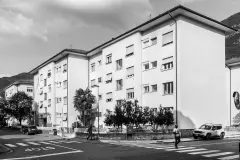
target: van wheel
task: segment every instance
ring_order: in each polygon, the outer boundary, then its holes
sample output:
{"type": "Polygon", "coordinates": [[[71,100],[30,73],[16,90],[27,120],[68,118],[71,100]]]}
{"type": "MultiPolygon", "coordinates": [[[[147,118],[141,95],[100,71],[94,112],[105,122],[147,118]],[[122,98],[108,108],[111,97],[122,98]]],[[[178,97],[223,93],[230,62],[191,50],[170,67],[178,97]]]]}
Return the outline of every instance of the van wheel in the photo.
{"type": "Polygon", "coordinates": [[[206,140],[210,140],[211,136],[211,135],[212,134],[208,133],[205,138],[206,140]]]}
{"type": "Polygon", "coordinates": [[[193,136],[194,140],[195,139],[199,138],[197,136],[193,136]]]}
{"type": "Polygon", "coordinates": [[[225,133],[221,133],[220,135],[220,139],[224,139],[225,133]]]}

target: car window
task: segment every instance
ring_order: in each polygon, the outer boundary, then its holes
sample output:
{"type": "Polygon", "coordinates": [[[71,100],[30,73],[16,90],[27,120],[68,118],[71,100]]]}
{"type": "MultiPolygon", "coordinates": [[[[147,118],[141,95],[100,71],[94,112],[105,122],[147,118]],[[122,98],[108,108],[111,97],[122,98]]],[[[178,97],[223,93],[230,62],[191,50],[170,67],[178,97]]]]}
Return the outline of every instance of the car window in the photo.
{"type": "Polygon", "coordinates": [[[222,129],[222,126],[217,126],[217,130],[218,130],[222,129]]]}
{"type": "Polygon", "coordinates": [[[217,126],[213,126],[212,129],[213,130],[217,130],[217,126]]]}
{"type": "Polygon", "coordinates": [[[210,130],[212,127],[213,126],[207,125],[203,125],[198,129],[201,129],[210,130]]]}

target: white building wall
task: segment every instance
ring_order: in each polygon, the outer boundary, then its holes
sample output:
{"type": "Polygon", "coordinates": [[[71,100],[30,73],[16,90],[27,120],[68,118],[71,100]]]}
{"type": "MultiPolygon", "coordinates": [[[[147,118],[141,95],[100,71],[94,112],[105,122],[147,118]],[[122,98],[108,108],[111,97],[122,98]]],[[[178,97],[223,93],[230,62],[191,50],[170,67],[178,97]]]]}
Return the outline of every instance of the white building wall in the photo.
{"type": "Polygon", "coordinates": [[[17,90],[20,91],[24,92],[29,96],[33,97],[33,92],[28,92],[27,88],[28,89],[32,89],[33,91],[33,85],[29,84],[21,84],[17,86],[17,90]]]}
{"type": "Polygon", "coordinates": [[[179,127],[185,129],[198,127],[204,123],[219,123],[225,125],[228,123],[228,111],[226,93],[225,61],[225,38],[224,34],[216,30],[206,26],[184,18],[180,18],[178,21],[178,82],[178,107],[179,127]]]}
{"type": "Polygon", "coordinates": [[[75,95],[76,91],[76,90],[81,89],[79,88],[86,89],[88,86],[88,62],[87,58],[83,56],[79,56],[69,55],[68,60],[68,94],[67,92],[68,98],[68,116],[67,120],[68,124],[68,127],[71,127],[73,122],[75,122],[77,117],[78,114],[79,116],[79,113],[74,107],[73,99],[75,95]]]}

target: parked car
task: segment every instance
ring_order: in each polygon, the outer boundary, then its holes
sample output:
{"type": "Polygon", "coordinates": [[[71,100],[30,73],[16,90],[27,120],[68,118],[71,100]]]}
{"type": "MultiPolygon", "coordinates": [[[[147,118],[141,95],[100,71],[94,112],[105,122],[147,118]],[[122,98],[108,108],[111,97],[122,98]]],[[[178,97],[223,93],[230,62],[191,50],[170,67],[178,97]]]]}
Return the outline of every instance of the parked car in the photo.
{"type": "Polygon", "coordinates": [[[196,129],[193,131],[193,135],[194,139],[197,139],[198,137],[205,138],[207,140],[211,139],[212,138],[218,138],[223,139],[225,135],[225,133],[221,124],[205,124],[200,127],[201,128],[196,129]]]}
{"type": "Polygon", "coordinates": [[[21,131],[23,134],[28,134],[26,135],[35,134],[41,134],[42,132],[43,131],[39,129],[38,130],[36,126],[32,125],[33,126],[22,126],[21,131]]]}

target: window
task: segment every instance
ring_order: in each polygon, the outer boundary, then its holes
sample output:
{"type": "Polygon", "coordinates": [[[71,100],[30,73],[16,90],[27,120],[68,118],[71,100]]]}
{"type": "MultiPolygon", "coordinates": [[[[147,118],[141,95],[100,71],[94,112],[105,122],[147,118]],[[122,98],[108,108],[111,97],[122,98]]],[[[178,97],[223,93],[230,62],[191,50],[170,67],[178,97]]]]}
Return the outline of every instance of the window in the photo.
{"type": "Polygon", "coordinates": [[[47,113],[47,107],[44,107],[44,113],[47,113]]]}
{"type": "Polygon", "coordinates": [[[122,69],[122,59],[120,59],[116,61],[116,70],[118,70],[122,69]]]}
{"type": "Polygon", "coordinates": [[[61,103],[62,100],[61,97],[57,97],[56,100],[57,98],[57,103],[61,103]]]}
{"type": "Polygon", "coordinates": [[[152,68],[156,68],[157,66],[157,61],[153,61],[155,62],[151,62],[151,64],[152,68]]]}
{"type": "Polygon", "coordinates": [[[33,88],[27,88],[27,92],[33,92],[33,88]]]}
{"type": "Polygon", "coordinates": [[[66,89],[67,87],[67,80],[63,81],[63,88],[66,89]]]}
{"type": "Polygon", "coordinates": [[[61,82],[56,82],[57,89],[58,88],[60,88],[62,84],[61,82]]]}
{"type": "Polygon", "coordinates": [[[101,83],[102,82],[102,78],[100,76],[98,79],[98,83],[101,83]]]}
{"type": "Polygon", "coordinates": [[[61,72],[61,66],[57,66],[56,68],[56,72],[61,72]]]}
{"type": "Polygon", "coordinates": [[[149,86],[144,86],[144,93],[148,93],[149,91],[149,86]]]}
{"type": "Polygon", "coordinates": [[[47,100],[47,93],[44,93],[44,100],[47,100]]]}
{"type": "Polygon", "coordinates": [[[111,102],[112,100],[112,92],[110,92],[106,94],[106,102],[111,102]]]}
{"type": "Polygon", "coordinates": [[[152,91],[153,92],[157,92],[157,84],[153,85],[151,85],[152,91]]]}
{"type": "Polygon", "coordinates": [[[126,57],[128,57],[134,54],[134,45],[129,45],[131,46],[126,47],[126,57]]]}
{"type": "Polygon", "coordinates": [[[67,64],[64,64],[63,67],[63,73],[66,72],[67,72],[67,64]]]}
{"type": "Polygon", "coordinates": [[[39,94],[42,95],[43,93],[43,88],[40,88],[39,90],[39,94]]]}
{"type": "Polygon", "coordinates": [[[122,100],[116,100],[117,105],[121,105],[122,104],[122,100]]]}
{"type": "Polygon", "coordinates": [[[133,66],[128,68],[127,69],[127,78],[135,77],[134,76],[134,67],[133,66]]]}
{"type": "Polygon", "coordinates": [[[162,60],[162,64],[163,62],[162,66],[162,70],[168,70],[173,68],[173,57],[169,57],[162,60]]]}
{"type": "Polygon", "coordinates": [[[134,88],[129,88],[131,89],[127,89],[127,99],[134,99],[134,88]]]}
{"type": "Polygon", "coordinates": [[[91,86],[92,88],[95,84],[95,79],[91,80],[91,86]]]}
{"type": "Polygon", "coordinates": [[[48,107],[52,106],[51,105],[51,99],[48,99],[48,107]]]}
{"type": "Polygon", "coordinates": [[[95,63],[92,63],[91,66],[91,72],[94,72],[95,70],[95,63]]]}
{"type": "Polygon", "coordinates": [[[171,31],[162,35],[162,44],[163,46],[173,43],[173,31],[171,31]]]}
{"type": "Polygon", "coordinates": [[[168,83],[163,83],[164,93],[165,95],[169,94],[173,94],[173,82],[166,82],[168,83]]]}
{"type": "Polygon", "coordinates": [[[48,85],[47,84],[47,80],[45,78],[44,80],[44,86],[48,85]]]}
{"type": "Polygon", "coordinates": [[[102,98],[102,94],[99,94],[98,97],[99,100],[103,99],[102,98]]]}
{"type": "Polygon", "coordinates": [[[51,84],[49,84],[48,87],[48,92],[51,92],[51,84]]]}
{"type": "Polygon", "coordinates": [[[64,97],[63,99],[64,105],[67,105],[67,97],[64,97]]]}
{"type": "Polygon", "coordinates": [[[106,75],[106,83],[108,83],[112,82],[112,73],[110,73],[106,75]]]}
{"type": "Polygon", "coordinates": [[[143,48],[144,48],[148,47],[149,41],[150,40],[145,40],[143,43],[143,48]]]}
{"type": "Polygon", "coordinates": [[[48,78],[52,77],[51,76],[51,70],[48,70],[48,78]]]}
{"type": "Polygon", "coordinates": [[[101,64],[101,60],[99,60],[98,63],[99,67],[101,64]]]}
{"type": "Polygon", "coordinates": [[[41,100],[39,105],[41,109],[43,106],[43,101],[42,102],[41,100]]]}
{"type": "Polygon", "coordinates": [[[149,63],[145,63],[147,64],[144,64],[144,70],[148,70],[149,68],[149,63]]]}
{"type": "Polygon", "coordinates": [[[112,63],[112,54],[110,54],[106,56],[106,64],[112,63]]]}
{"type": "Polygon", "coordinates": [[[40,77],[40,81],[44,80],[43,79],[43,75],[41,73],[40,77]]]}
{"type": "Polygon", "coordinates": [[[116,83],[116,90],[122,90],[123,84],[123,80],[121,79],[119,80],[117,80],[116,83]]]}
{"type": "Polygon", "coordinates": [[[157,37],[153,38],[151,40],[152,45],[158,44],[157,43],[157,37]]]}

